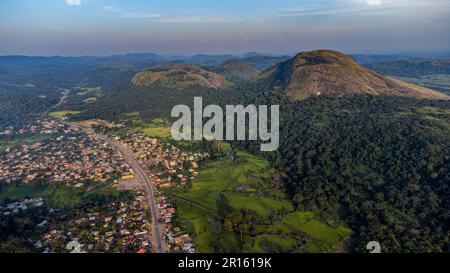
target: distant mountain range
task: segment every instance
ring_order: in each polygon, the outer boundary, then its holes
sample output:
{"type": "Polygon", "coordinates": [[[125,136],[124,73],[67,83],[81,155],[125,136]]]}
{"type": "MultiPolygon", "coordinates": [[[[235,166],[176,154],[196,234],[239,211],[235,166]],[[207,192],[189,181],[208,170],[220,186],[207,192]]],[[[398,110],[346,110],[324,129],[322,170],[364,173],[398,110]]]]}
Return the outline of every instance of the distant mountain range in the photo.
{"type": "MultiPolygon", "coordinates": [[[[239,55],[223,54],[214,55],[202,54],[190,56],[182,56],[172,55],[166,56],[153,53],[131,53],[122,55],[100,56],[86,56],[74,57],[52,56],[48,57],[15,55],[5,56],[0,56],[0,67],[4,65],[53,65],[62,64],[66,65],[70,64],[75,65],[93,65],[117,63],[122,63],[131,64],[142,67],[155,65],[160,63],[173,64],[189,63],[199,65],[216,66],[231,60],[236,60],[251,66],[259,71],[263,71],[271,67],[280,62],[288,60],[293,55],[279,55],[267,53],[250,52],[239,55]]],[[[450,58],[450,53],[406,53],[402,54],[391,55],[371,54],[349,54],[357,62],[364,65],[369,65],[382,62],[405,61],[420,61],[434,59],[446,59],[450,58]]]]}
{"type": "Polygon", "coordinates": [[[102,63],[125,63],[137,65],[152,65],[165,62],[174,64],[187,63],[201,65],[219,65],[230,60],[237,60],[248,64],[261,71],[268,68],[281,61],[284,61],[292,56],[286,55],[279,55],[265,54],[253,52],[240,55],[231,55],[227,54],[219,55],[205,55],[183,56],[164,56],[153,53],[132,53],[123,55],[97,56],[66,57],[58,56],[43,57],[39,56],[24,56],[18,55],[0,56],[0,66],[3,64],[12,64],[16,65],[32,63],[36,65],[51,64],[79,64],[90,65],[102,63]]]}
{"type": "MultiPolygon", "coordinates": [[[[272,90],[283,93],[288,97],[295,100],[304,100],[312,96],[332,96],[339,97],[357,94],[383,95],[412,97],[422,99],[450,99],[447,95],[422,87],[406,83],[397,79],[387,77],[366,68],[354,61],[351,57],[337,51],[325,50],[318,50],[309,52],[302,52],[293,57],[270,68],[259,74],[257,70],[241,60],[229,60],[218,66],[205,66],[201,67],[191,64],[178,64],[164,68],[155,68],[139,72],[132,80],[133,86],[142,87],[153,85],[180,90],[195,87],[218,89],[231,86],[231,83],[239,83],[252,80],[267,86],[272,90]]],[[[435,63],[440,67],[450,63],[443,61],[429,61],[431,65],[435,63]]]]}
{"type": "Polygon", "coordinates": [[[354,60],[363,65],[383,62],[404,61],[418,61],[422,60],[443,59],[450,59],[450,52],[423,53],[417,52],[408,52],[410,53],[394,54],[349,54],[354,60]]]}

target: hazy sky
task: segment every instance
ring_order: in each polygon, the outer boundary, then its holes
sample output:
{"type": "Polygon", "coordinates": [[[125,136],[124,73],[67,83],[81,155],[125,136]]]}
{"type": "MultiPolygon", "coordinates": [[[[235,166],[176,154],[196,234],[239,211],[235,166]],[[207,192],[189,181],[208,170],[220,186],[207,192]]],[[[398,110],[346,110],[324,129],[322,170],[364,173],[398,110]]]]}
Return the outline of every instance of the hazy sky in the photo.
{"type": "Polygon", "coordinates": [[[281,53],[293,53],[298,51],[322,48],[336,49],[350,53],[393,53],[407,51],[450,51],[450,0],[227,0],[0,0],[0,55],[15,54],[40,55],[103,55],[134,52],[154,52],[162,54],[239,53],[250,51],[281,53]]]}

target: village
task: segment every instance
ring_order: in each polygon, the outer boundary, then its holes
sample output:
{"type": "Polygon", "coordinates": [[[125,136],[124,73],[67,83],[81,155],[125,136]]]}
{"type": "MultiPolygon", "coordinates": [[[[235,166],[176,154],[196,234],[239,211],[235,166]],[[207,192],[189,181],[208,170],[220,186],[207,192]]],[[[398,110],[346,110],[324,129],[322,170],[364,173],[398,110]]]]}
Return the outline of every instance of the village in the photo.
{"type": "Polygon", "coordinates": [[[151,237],[143,192],[137,192],[134,199],[108,202],[99,206],[84,205],[75,209],[61,208],[49,208],[44,205],[45,199],[41,197],[23,200],[8,204],[4,207],[0,207],[2,221],[8,217],[15,217],[19,218],[26,217],[29,212],[40,219],[33,231],[36,239],[33,243],[33,249],[42,253],[57,252],[67,252],[71,250],[66,247],[70,242],[78,242],[80,247],[79,251],[88,252],[133,252],[142,253],[151,252],[151,237]]]}
{"type": "Polygon", "coordinates": [[[46,184],[53,185],[57,184],[72,187],[83,187],[86,181],[104,182],[113,175],[128,171],[129,167],[119,153],[102,141],[88,134],[85,134],[81,129],[68,126],[56,120],[43,120],[35,124],[25,127],[19,128],[19,134],[50,135],[46,138],[30,143],[26,143],[20,146],[8,148],[0,155],[0,182],[9,183],[18,182],[29,183],[39,181],[46,184]]]}
{"type": "MultiPolygon", "coordinates": [[[[59,186],[83,190],[93,183],[112,183],[117,190],[131,190],[137,196],[132,200],[124,200],[102,204],[101,208],[78,208],[83,212],[76,217],[62,222],[60,226],[53,224],[51,229],[46,230],[33,245],[44,252],[55,251],[54,243],[76,241],[81,243],[83,252],[107,252],[111,251],[144,253],[152,251],[152,237],[148,206],[149,201],[142,183],[136,176],[133,170],[117,149],[94,133],[79,126],[71,126],[61,120],[55,119],[37,119],[32,124],[14,128],[10,127],[2,132],[3,136],[10,135],[39,136],[36,141],[7,148],[0,155],[0,183],[4,185],[19,184],[59,186]]],[[[164,193],[164,189],[185,187],[199,175],[198,169],[201,161],[209,158],[209,153],[185,152],[169,143],[138,133],[124,136],[110,135],[109,137],[122,144],[134,155],[156,189],[155,198],[159,216],[157,224],[161,227],[163,237],[171,252],[195,253],[196,249],[192,238],[179,227],[174,225],[173,218],[176,213],[176,208],[164,193]]],[[[4,217],[16,217],[26,210],[28,205],[45,203],[41,196],[7,204],[5,208],[0,208],[4,217]]],[[[36,225],[40,231],[50,226],[48,220],[44,220],[36,225]]],[[[55,208],[51,208],[52,214],[59,211],[55,208]]],[[[115,129],[109,125],[107,129],[115,129]]]]}
{"type": "MultiPolygon", "coordinates": [[[[172,206],[168,198],[161,193],[163,189],[174,187],[182,187],[193,180],[199,175],[198,168],[201,161],[209,158],[209,153],[204,153],[184,152],[178,148],[168,143],[164,143],[155,138],[151,138],[142,134],[135,134],[125,137],[114,137],[114,141],[119,141],[125,145],[129,150],[133,152],[141,165],[144,166],[153,184],[156,185],[157,191],[158,208],[160,217],[159,222],[163,227],[164,237],[172,252],[176,252],[195,253],[195,245],[191,237],[187,234],[183,233],[179,227],[174,226],[172,219],[176,211],[176,207],[172,206]]],[[[122,177],[122,180],[129,181],[135,179],[133,173],[122,177]]]]}

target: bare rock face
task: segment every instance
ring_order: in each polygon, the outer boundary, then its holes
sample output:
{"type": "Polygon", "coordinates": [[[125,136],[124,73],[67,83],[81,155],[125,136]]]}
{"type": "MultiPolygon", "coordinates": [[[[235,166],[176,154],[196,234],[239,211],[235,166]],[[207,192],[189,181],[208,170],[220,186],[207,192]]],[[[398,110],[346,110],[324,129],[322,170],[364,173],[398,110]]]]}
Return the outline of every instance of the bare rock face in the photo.
{"type": "Polygon", "coordinates": [[[421,99],[436,99],[449,100],[449,96],[433,90],[406,83],[396,79],[390,78],[369,70],[358,64],[350,57],[339,52],[328,50],[319,50],[315,51],[299,53],[293,58],[285,62],[279,64],[270,69],[265,71],[258,77],[257,81],[266,81],[276,90],[281,90],[289,97],[295,100],[303,100],[313,96],[343,96],[355,94],[365,94],[398,96],[413,97],[421,99]]]}

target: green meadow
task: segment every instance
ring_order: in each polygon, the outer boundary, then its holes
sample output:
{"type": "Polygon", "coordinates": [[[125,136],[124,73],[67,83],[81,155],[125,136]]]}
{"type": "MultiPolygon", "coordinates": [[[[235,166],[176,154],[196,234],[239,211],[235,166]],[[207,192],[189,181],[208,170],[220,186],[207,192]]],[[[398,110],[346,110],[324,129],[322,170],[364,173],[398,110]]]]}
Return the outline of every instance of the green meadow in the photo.
{"type": "Polygon", "coordinates": [[[278,253],[285,253],[294,252],[298,247],[298,241],[288,236],[282,235],[262,235],[260,236],[256,236],[253,238],[249,238],[249,243],[245,246],[250,252],[261,253],[273,252],[278,253]]]}
{"type": "Polygon", "coordinates": [[[101,95],[102,91],[102,88],[100,87],[85,87],[87,88],[82,88],[76,93],[78,96],[93,95],[101,95]]]}
{"type": "Polygon", "coordinates": [[[8,148],[17,146],[25,144],[30,144],[34,143],[38,141],[42,141],[48,139],[52,137],[51,135],[43,135],[38,134],[34,135],[25,137],[15,137],[14,139],[10,140],[0,140],[0,152],[2,152],[8,148]]]}
{"type": "Polygon", "coordinates": [[[144,121],[140,116],[140,112],[130,112],[121,115],[121,121],[127,124],[127,128],[123,129],[117,133],[122,134],[142,133],[150,137],[159,138],[169,138],[171,135],[171,129],[167,121],[163,119],[159,118],[154,119],[150,121],[144,121]]]}
{"type": "Polygon", "coordinates": [[[171,129],[168,127],[145,127],[141,129],[141,132],[150,137],[167,138],[171,136],[171,129]]]}
{"type": "Polygon", "coordinates": [[[411,78],[399,77],[398,78],[404,81],[415,84],[425,87],[445,92],[445,93],[450,94],[450,75],[446,74],[431,74],[415,78],[411,78]]]}
{"type": "Polygon", "coordinates": [[[213,210],[217,210],[216,205],[216,198],[218,194],[224,194],[227,198],[231,207],[238,209],[251,209],[263,216],[267,215],[272,211],[286,210],[288,211],[293,210],[292,204],[285,199],[276,199],[267,194],[269,191],[273,193],[280,192],[280,189],[274,188],[270,180],[274,170],[270,167],[268,162],[246,153],[239,152],[237,156],[238,159],[234,162],[226,158],[208,162],[206,168],[201,170],[200,175],[195,181],[187,192],[179,195],[185,199],[193,200],[213,210]]]}
{"type": "MultiPolygon", "coordinates": [[[[215,160],[206,161],[199,175],[188,190],[176,190],[170,193],[177,207],[176,219],[181,223],[183,228],[193,236],[199,252],[309,252],[321,252],[334,251],[336,245],[348,239],[351,231],[343,226],[331,227],[315,219],[312,212],[296,212],[292,204],[273,180],[274,170],[267,161],[244,152],[237,152],[236,157],[233,161],[226,156],[215,160]],[[224,230],[221,226],[221,219],[219,215],[217,204],[218,196],[226,196],[227,204],[234,210],[249,210],[259,219],[264,222],[270,222],[270,216],[275,214],[283,216],[279,221],[263,225],[257,225],[255,231],[250,234],[244,234],[241,241],[239,234],[224,230]],[[308,244],[303,248],[299,248],[299,240],[302,236],[308,239],[308,244]]],[[[232,149],[226,144],[221,144],[223,149],[232,149]]]]}
{"type": "Polygon", "coordinates": [[[95,97],[90,97],[83,100],[83,102],[87,104],[92,104],[97,102],[97,98],[95,97]]]}
{"type": "Polygon", "coordinates": [[[66,111],[59,111],[51,112],[48,114],[52,117],[57,118],[62,118],[66,117],[70,115],[76,115],[81,113],[81,111],[74,111],[68,110],[66,111]]]}
{"type": "Polygon", "coordinates": [[[351,230],[343,226],[332,227],[321,222],[314,218],[314,212],[295,212],[290,214],[285,215],[278,224],[271,226],[266,232],[277,234],[302,234],[306,235],[312,239],[314,242],[305,248],[306,253],[310,251],[315,252],[319,250],[324,252],[332,250],[339,243],[348,239],[351,234],[351,230]]]}
{"type": "Polygon", "coordinates": [[[123,193],[116,190],[111,183],[107,183],[103,184],[95,183],[96,184],[90,185],[83,189],[73,188],[61,186],[55,187],[47,186],[17,185],[2,186],[0,189],[0,203],[28,198],[39,197],[43,197],[49,206],[56,207],[73,207],[101,200],[111,200],[117,198],[123,193]]]}

